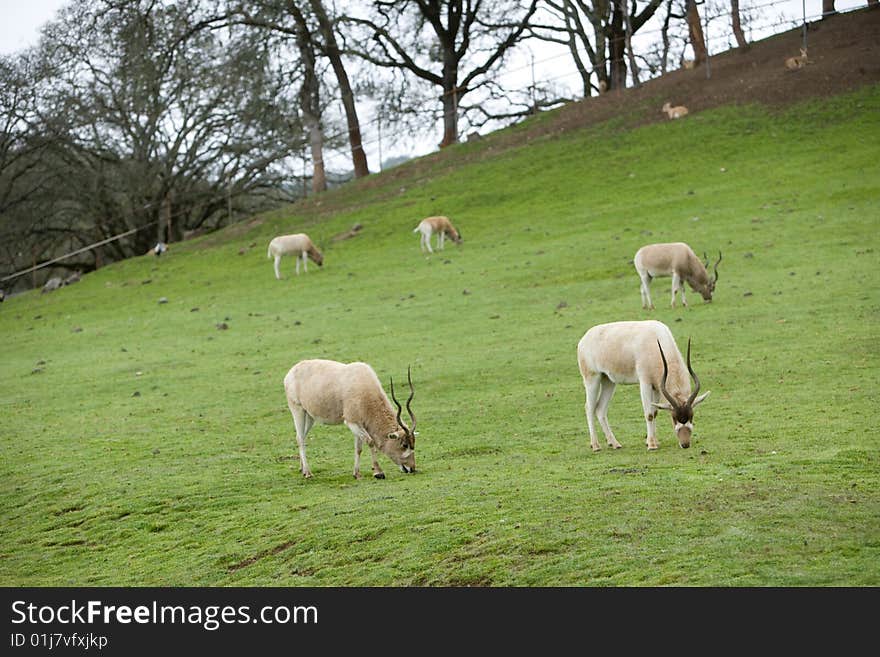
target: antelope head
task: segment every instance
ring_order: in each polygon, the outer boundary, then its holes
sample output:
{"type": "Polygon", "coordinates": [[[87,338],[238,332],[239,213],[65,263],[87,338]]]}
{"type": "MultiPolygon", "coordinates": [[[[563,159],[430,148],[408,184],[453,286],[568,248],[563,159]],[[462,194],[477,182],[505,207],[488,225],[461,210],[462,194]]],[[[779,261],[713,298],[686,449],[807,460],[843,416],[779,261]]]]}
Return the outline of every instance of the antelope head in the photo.
{"type": "MultiPolygon", "coordinates": [[[[718,278],[718,274],[717,265],[721,262],[722,256],[721,252],[719,250],[719,258],[713,266],[714,276],[708,279],[708,281],[705,287],[699,290],[704,301],[711,302],[718,278]]],[[[704,251],[704,266],[708,275],[709,265],[709,261],[704,251]]]]}
{"type": "Polygon", "coordinates": [[[414,396],[414,390],[411,378],[410,368],[408,366],[408,381],[411,393],[406,402],[406,407],[411,420],[411,427],[407,427],[401,418],[402,408],[395,395],[392,376],[391,381],[391,393],[392,399],[397,408],[396,420],[400,428],[396,432],[389,433],[386,440],[381,448],[405,473],[415,472],[415,458],[414,454],[416,418],[411,409],[410,404],[414,396]]]}
{"type": "Polygon", "coordinates": [[[710,391],[698,396],[700,388],[700,382],[691,365],[691,346],[689,338],[687,354],[687,368],[694,381],[694,389],[689,398],[683,403],[678,402],[668,391],[666,387],[668,372],[667,360],[658,339],[658,345],[664,369],[660,387],[661,392],[668,402],[653,403],[653,405],[658,408],[671,411],[673,425],[680,447],[689,448],[693,426],[694,408],[708,397],[710,391]]]}

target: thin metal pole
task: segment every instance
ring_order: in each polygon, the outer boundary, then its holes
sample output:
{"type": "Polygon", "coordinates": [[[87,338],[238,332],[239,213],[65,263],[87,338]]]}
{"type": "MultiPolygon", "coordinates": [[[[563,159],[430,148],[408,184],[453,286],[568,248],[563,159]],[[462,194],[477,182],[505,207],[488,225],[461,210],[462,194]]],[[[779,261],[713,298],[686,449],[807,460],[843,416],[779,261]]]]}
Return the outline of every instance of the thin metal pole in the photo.
{"type": "Polygon", "coordinates": [[[530,51],[531,63],[531,74],[532,80],[531,91],[532,107],[531,109],[532,113],[536,113],[536,91],[535,68],[535,62],[534,53],[530,51]]]}
{"type": "Polygon", "coordinates": [[[708,4],[704,3],[705,10],[704,15],[705,28],[704,31],[704,40],[706,51],[706,74],[707,80],[711,78],[710,54],[709,41],[709,18],[708,14],[709,10],[708,4]]]}
{"type": "Polygon", "coordinates": [[[459,135],[458,132],[458,102],[457,97],[458,93],[457,81],[456,85],[453,90],[453,120],[455,128],[455,142],[458,142],[459,135]]]}
{"type": "Polygon", "coordinates": [[[807,48],[807,29],[805,7],[805,0],[802,0],[803,33],[803,47],[805,51],[807,48]]]}
{"type": "Polygon", "coordinates": [[[307,174],[306,150],[303,147],[302,154],[303,167],[302,180],[302,194],[303,198],[307,198],[308,194],[307,189],[307,184],[306,180],[307,174]]]}
{"type": "Polygon", "coordinates": [[[227,174],[227,205],[228,221],[231,225],[232,221],[232,215],[231,192],[231,176],[227,174]]]}
{"type": "Polygon", "coordinates": [[[383,159],[382,152],[382,140],[381,121],[381,117],[377,117],[378,139],[379,166],[379,171],[382,171],[382,163],[383,159]]]}

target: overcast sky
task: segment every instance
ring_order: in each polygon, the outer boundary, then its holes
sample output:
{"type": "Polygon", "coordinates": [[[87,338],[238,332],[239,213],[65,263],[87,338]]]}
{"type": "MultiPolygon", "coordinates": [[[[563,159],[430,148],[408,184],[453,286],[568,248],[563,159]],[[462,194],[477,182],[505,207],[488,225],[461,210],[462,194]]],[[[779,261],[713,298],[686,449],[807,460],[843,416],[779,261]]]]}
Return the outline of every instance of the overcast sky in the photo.
{"type": "Polygon", "coordinates": [[[0,53],[9,54],[33,45],[37,42],[42,25],[54,18],[57,11],[65,4],[65,0],[0,0],[0,49],[0,53]]]}
{"type": "MultiPolygon", "coordinates": [[[[7,54],[20,50],[36,43],[41,26],[53,18],[59,9],[66,4],[66,0],[0,0],[0,53],[7,54]]],[[[840,10],[865,5],[867,0],[837,0],[836,6],[840,10]]],[[[821,14],[821,0],[806,0],[807,15],[821,14]]],[[[802,0],[790,0],[791,12],[799,13],[802,0]]],[[[765,4],[759,0],[741,0],[741,6],[745,7],[754,4],[765,4]]]]}

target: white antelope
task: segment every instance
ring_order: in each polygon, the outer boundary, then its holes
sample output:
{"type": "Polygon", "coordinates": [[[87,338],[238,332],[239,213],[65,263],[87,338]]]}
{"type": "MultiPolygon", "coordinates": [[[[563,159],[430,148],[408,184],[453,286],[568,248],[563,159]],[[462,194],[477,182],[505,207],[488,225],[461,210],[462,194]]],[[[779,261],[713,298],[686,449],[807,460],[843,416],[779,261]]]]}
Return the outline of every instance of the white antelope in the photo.
{"type": "Polygon", "coordinates": [[[686,448],[690,446],[693,423],[694,408],[707,398],[709,391],[699,395],[700,381],[691,366],[689,339],[686,366],[669,328],[661,322],[649,320],[645,321],[626,321],[597,325],[588,330],[578,344],[577,351],[578,363],[586,391],[585,408],[592,450],[599,451],[600,447],[594,425],[594,415],[598,418],[609,446],[617,449],[622,446],[616,439],[608,423],[607,410],[617,384],[639,384],[643,409],[647,427],[646,445],[650,451],[659,447],[655,431],[655,419],[659,409],[671,411],[674,428],[680,447],[686,448]],[[693,377],[695,388],[692,392],[688,373],[693,377]],[[666,398],[665,402],[660,401],[660,393],[666,398]]]}
{"type": "Polygon", "coordinates": [[[687,306],[684,284],[685,281],[708,302],[711,302],[718,278],[717,267],[722,257],[719,250],[719,258],[714,265],[714,277],[710,278],[707,270],[709,266],[708,260],[701,262],[689,245],[681,242],[646,245],[639,249],[634,256],[633,263],[641,280],[640,287],[643,308],[655,309],[648,289],[654,277],[672,276],[672,289],[671,306],[675,307],[675,295],[679,290],[683,306],[687,306]]]}
{"type": "Polygon", "coordinates": [[[689,112],[687,106],[676,106],[674,107],[668,102],[663,105],[661,111],[666,113],[669,119],[677,119],[686,116],[689,112]]]}
{"type": "Polygon", "coordinates": [[[430,243],[430,238],[434,233],[438,233],[437,244],[437,248],[441,251],[444,247],[444,242],[446,235],[454,242],[460,245],[462,242],[461,234],[452,224],[448,218],[444,216],[434,216],[423,219],[412,232],[421,232],[420,243],[420,247],[423,252],[434,253],[430,243]]]}
{"type": "Polygon", "coordinates": [[[299,275],[300,265],[300,259],[307,274],[307,258],[311,258],[319,267],[323,265],[323,256],[308,236],[303,233],[295,234],[275,237],[269,242],[267,257],[274,258],[274,267],[276,279],[280,280],[281,276],[279,267],[282,256],[287,255],[293,255],[296,259],[296,274],[299,275]]]}
{"type": "Polygon", "coordinates": [[[319,359],[298,361],[289,371],[284,380],[287,401],[294,421],[300,457],[301,472],[305,478],[313,477],[306,458],[305,439],[315,421],[324,424],[346,424],[354,435],[354,477],[360,479],[360,456],[364,442],[371,449],[373,477],[384,480],[384,474],[377,460],[377,451],[383,452],[406,473],[415,472],[415,433],[416,419],[410,407],[414,392],[409,370],[408,379],[411,393],[405,404],[413,426],[407,427],[401,419],[401,407],[394,394],[393,378],[391,382],[391,394],[397,409],[396,416],[375,372],[368,364],[360,362],[348,363],[319,359]]]}

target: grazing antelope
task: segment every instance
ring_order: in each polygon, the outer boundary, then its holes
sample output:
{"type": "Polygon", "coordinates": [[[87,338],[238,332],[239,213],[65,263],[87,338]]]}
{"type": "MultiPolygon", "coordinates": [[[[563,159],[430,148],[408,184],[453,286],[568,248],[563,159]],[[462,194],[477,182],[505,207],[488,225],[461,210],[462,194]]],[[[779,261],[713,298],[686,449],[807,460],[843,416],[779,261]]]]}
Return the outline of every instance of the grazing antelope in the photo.
{"type": "Polygon", "coordinates": [[[672,276],[672,289],[671,306],[675,307],[676,290],[680,291],[682,304],[687,307],[684,284],[685,281],[708,302],[711,302],[718,278],[717,267],[722,257],[719,250],[719,258],[713,266],[715,276],[710,279],[707,271],[709,266],[708,259],[702,263],[687,244],[681,242],[646,245],[639,249],[634,256],[633,263],[641,280],[640,288],[643,309],[655,309],[649,293],[649,286],[654,277],[672,276]]]}
{"type": "Polygon", "coordinates": [[[377,460],[377,451],[383,452],[406,473],[415,472],[415,435],[416,418],[410,406],[415,393],[408,368],[408,380],[411,393],[405,404],[413,426],[407,427],[401,419],[402,408],[395,396],[392,378],[391,393],[397,409],[396,416],[375,372],[367,363],[357,362],[347,364],[331,360],[313,359],[298,362],[289,371],[283,381],[288,405],[294,420],[302,473],[305,478],[313,477],[305,453],[305,439],[315,421],[325,424],[345,423],[354,435],[354,477],[360,479],[360,456],[364,442],[371,449],[373,477],[384,480],[384,474],[377,460]]]}
{"type": "Polygon", "coordinates": [[[806,49],[800,47],[800,56],[796,56],[790,57],[785,60],[785,67],[790,70],[796,70],[801,68],[809,62],[806,49]]]}
{"type": "Polygon", "coordinates": [[[323,256],[308,236],[303,233],[275,237],[271,240],[268,247],[267,257],[274,258],[274,267],[276,279],[281,280],[279,265],[283,255],[293,255],[296,259],[296,274],[299,275],[300,265],[300,259],[307,274],[307,258],[309,258],[320,267],[323,263],[323,256]]]}
{"type": "Polygon", "coordinates": [[[690,446],[693,423],[694,408],[708,397],[709,392],[699,395],[700,381],[691,366],[690,344],[688,340],[687,368],[669,328],[659,321],[626,321],[597,325],[588,330],[577,346],[578,363],[586,391],[585,409],[593,452],[600,449],[594,425],[594,416],[598,418],[608,445],[616,449],[621,448],[608,423],[607,410],[617,384],[639,384],[643,409],[647,427],[646,445],[650,451],[659,447],[655,431],[655,420],[659,409],[671,411],[674,428],[680,447],[686,448],[690,446]],[[691,391],[688,373],[694,378],[695,389],[691,391]],[[660,393],[665,398],[665,402],[660,401],[660,393]]]}
{"type": "Polygon", "coordinates": [[[444,216],[434,216],[423,219],[412,232],[421,232],[420,245],[421,250],[433,253],[430,242],[431,234],[438,233],[437,248],[441,250],[444,248],[444,240],[447,235],[454,242],[460,245],[462,242],[461,234],[452,224],[448,218],[444,216]]]}
{"type": "Polygon", "coordinates": [[[674,107],[668,102],[663,105],[661,110],[667,114],[669,119],[677,119],[683,117],[689,113],[687,106],[676,106],[674,107]]]}

